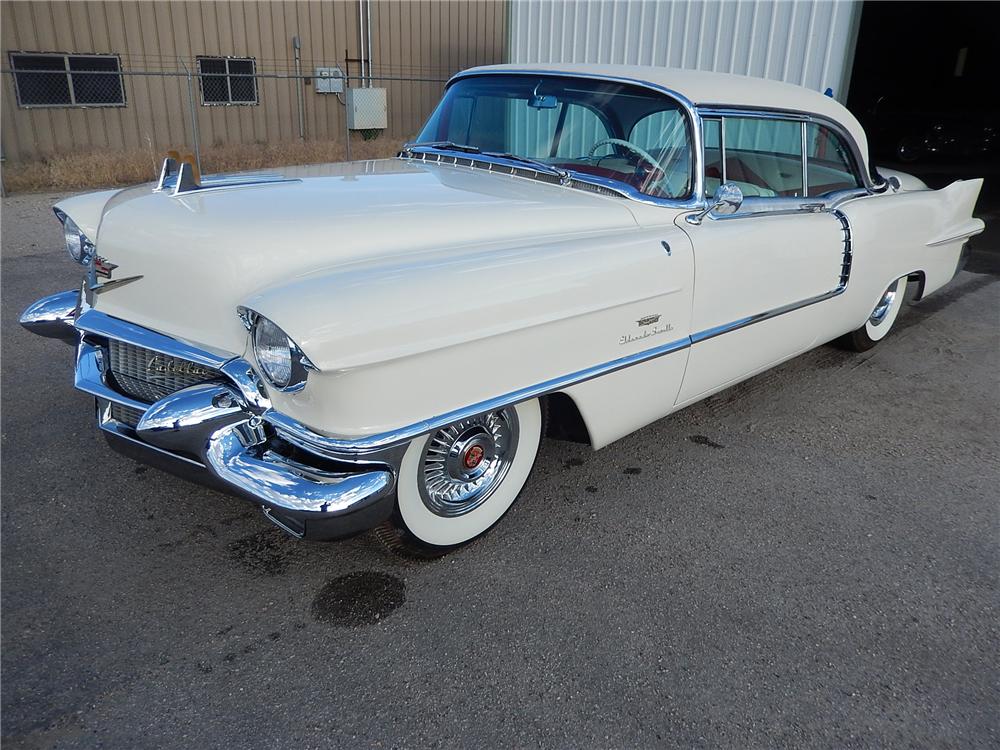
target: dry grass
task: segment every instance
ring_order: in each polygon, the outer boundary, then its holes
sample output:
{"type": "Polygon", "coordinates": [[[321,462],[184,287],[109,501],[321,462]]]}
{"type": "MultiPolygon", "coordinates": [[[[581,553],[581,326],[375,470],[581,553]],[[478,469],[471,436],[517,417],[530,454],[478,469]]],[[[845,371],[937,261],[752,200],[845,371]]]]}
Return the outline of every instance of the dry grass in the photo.
{"type": "MultiPolygon", "coordinates": [[[[43,160],[18,164],[4,164],[3,179],[6,190],[12,192],[50,190],[74,190],[135,184],[157,179],[164,154],[147,151],[121,152],[90,151],[82,153],[52,156],[43,160]]],[[[345,142],[319,141],[302,143],[246,144],[211,147],[202,150],[202,166],[205,173],[229,172],[295,165],[346,161],[345,142]]],[[[351,156],[354,160],[387,157],[397,153],[403,142],[384,136],[372,141],[351,139],[351,156]]]]}

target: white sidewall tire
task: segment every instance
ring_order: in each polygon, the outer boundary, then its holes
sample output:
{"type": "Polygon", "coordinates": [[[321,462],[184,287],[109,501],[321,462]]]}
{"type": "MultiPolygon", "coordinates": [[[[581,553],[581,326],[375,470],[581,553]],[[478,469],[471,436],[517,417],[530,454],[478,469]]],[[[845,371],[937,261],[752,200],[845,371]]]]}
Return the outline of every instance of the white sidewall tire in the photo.
{"type": "Polygon", "coordinates": [[[443,517],[432,512],[424,503],[418,487],[418,474],[422,452],[429,438],[425,436],[411,442],[402,460],[397,486],[397,501],[399,513],[406,528],[412,535],[425,544],[447,547],[463,544],[475,538],[493,526],[509,509],[525,484],[532,468],[541,440],[542,416],[538,399],[515,405],[519,431],[517,446],[513,461],[506,475],[484,503],[468,513],[453,517],[443,517]]]}
{"type": "Polygon", "coordinates": [[[901,277],[898,281],[897,292],[889,309],[879,324],[875,326],[869,319],[865,325],[865,332],[872,341],[879,341],[887,335],[892,327],[897,316],[903,304],[907,288],[907,277],[901,277]]]}

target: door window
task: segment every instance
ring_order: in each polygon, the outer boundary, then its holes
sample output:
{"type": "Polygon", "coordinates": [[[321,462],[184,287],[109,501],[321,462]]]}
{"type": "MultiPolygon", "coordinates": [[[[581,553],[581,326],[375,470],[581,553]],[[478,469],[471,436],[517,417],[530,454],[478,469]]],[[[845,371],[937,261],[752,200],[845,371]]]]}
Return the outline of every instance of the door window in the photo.
{"type": "Polygon", "coordinates": [[[862,183],[854,171],[849,153],[842,139],[827,127],[816,123],[809,123],[806,127],[808,195],[817,196],[836,191],[861,187],[862,183]]]}
{"type": "MultiPolygon", "coordinates": [[[[799,197],[803,195],[802,137],[801,122],[788,120],[741,117],[725,117],[722,121],[723,132],[725,181],[737,183],[747,197],[799,197]]],[[[711,175],[718,179],[723,175],[711,175]]]]}

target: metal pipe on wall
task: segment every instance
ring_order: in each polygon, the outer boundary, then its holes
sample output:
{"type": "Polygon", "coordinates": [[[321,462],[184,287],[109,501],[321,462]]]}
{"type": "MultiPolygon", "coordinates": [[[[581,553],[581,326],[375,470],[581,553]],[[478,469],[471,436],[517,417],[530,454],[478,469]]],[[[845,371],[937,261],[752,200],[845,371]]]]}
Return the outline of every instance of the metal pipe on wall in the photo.
{"type": "Polygon", "coordinates": [[[292,38],[292,42],[294,51],[295,71],[297,78],[296,92],[298,109],[298,114],[299,136],[300,140],[304,140],[305,135],[304,118],[304,93],[303,89],[304,83],[301,72],[301,44],[299,36],[297,35],[292,38]]]}
{"type": "Polygon", "coordinates": [[[365,42],[366,38],[365,29],[365,0],[358,0],[359,18],[359,51],[360,73],[360,81],[364,86],[365,78],[365,61],[366,57],[365,42]]]}
{"type": "Polygon", "coordinates": [[[371,0],[366,0],[366,14],[367,44],[365,57],[367,58],[367,65],[368,79],[367,86],[371,88],[372,82],[372,65],[371,54],[372,46],[371,23],[372,19],[371,12],[371,0]]]}

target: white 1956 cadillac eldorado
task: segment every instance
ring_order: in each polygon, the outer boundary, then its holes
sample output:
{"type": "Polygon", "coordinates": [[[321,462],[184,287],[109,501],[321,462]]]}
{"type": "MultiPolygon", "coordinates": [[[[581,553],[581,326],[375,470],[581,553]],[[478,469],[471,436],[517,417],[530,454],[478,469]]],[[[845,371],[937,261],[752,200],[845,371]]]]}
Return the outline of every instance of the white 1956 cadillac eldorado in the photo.
{"type": "Polygon", "coordinates": [[[935,192],[910,175],[879,172],[868,162],[866,136],[853,115],[831,98],[788,84],[727,75],[640,67],[541,65],[479,67],[454,76],[423,132],[394,159],[287,169],[278,174],[199,175],[190,162],[167,158],[158,183],[68,198],[56,206],[70,255],[86,269],[82,288],[39,300],[20,320],[32,332],[69,340],[77,347],[75,386],[96,397],[98,424],[114,447],[142,461],[193,476],[256,502],[271,521],[295,536],[330,540],[372,528],[393,548],[432,556],[468,542],[498,523],[526,483],[544,433],[577,428],[594,449],[831,339],[863,351],[887,335],[903,303],[906,281],[915,282],[918,299],[950,281],[983,222],[971,216],[982,180],[960,181],[935,192]]]}

